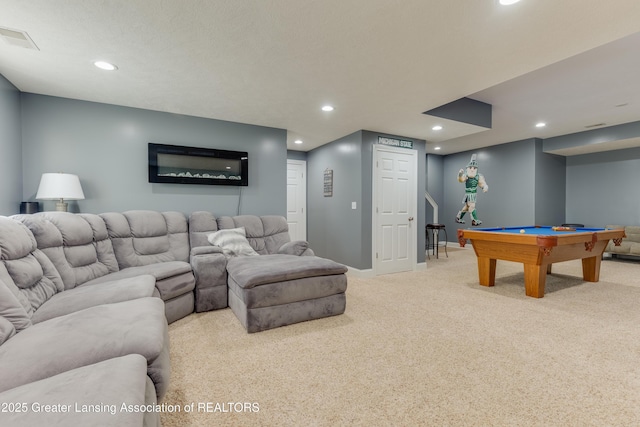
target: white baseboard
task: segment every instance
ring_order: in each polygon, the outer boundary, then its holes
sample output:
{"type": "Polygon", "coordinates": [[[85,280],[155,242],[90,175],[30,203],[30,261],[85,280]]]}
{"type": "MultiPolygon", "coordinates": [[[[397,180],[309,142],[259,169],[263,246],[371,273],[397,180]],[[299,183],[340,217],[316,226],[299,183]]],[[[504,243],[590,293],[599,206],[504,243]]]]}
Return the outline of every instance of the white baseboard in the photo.
{"type": "MultiPolygon", "coordinates": [[[[349,276],[364,278],[371,278],[375,276],[373,269],[365,269],[363,270],[347,266],[348,269],[347,274],[349,276]]],[[[427,270],[427,266],[426,262],[419,262],[414,267],[414,271],[423,271],[427,270]]]]}
{"type": "Polygon", "coordinates": [[[375,276],[372,269],[368,269],[362,270],[347,266],[348,269],[347,274],[349,276],[364,278],[368,278],[375,277],[375,276]]]}

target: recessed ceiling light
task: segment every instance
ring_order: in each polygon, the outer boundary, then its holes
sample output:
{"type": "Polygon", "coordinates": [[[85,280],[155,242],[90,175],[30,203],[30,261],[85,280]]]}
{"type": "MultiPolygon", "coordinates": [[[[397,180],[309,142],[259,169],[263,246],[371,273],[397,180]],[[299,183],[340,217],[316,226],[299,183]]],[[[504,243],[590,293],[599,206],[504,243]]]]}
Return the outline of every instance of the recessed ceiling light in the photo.
{"type": "Polygon", "coordinates": [[[294,143],[297,144],[302,144],[303,142],[302,140],[298,139],[299,140],[295,140],[294,143]]]}
{"type": "Polygon", "coordinates": [[[322,107],[322,111],[329,112],[334,110],[334,107],[329,105],[326,105],[322,107]]]}
{"type": "Polygon", "coordinates": [[[546,123],[542,122],[540,122],[535,125],[537,128],[541,128],[546,126],[546,123]]]}
{"type": "Polygon", "coordinates": [[[439,150],[442,148],[438,146],[433,148],[435,149],[433,150],[439,150]]]}
{"type": "Polygon", "coordinates": [[[498,2],[502,5],[511,5],[516,3],[520,1],[521,0],[501,0],[498,2]]]}
{"type": "Polygon", "coordinates": [[[444,129],[443,128],[443,127],[439,125],[436,125],[432,127],[432,130],[436,131],[444,129]]]}
{"type": "Polygon", "coordinates": [[[116,70],[119,68],[113,64],[103,61],[97,61],[93,64],[97,67],[103,70],[112,71],[116,70]]]}

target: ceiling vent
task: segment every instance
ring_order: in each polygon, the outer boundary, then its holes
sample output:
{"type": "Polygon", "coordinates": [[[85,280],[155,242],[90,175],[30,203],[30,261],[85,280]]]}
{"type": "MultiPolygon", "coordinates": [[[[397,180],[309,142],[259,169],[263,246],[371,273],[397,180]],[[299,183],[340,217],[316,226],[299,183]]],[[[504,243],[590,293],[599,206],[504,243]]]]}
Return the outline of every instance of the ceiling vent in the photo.
{"type": "Polygon", "coordinates": [[[27,33],[23,31],[8,29],[9,28],[0,27],[0,38],[6,43],[13,46],[20,47],[28,49],[39,50],[33,41],[27,33]]]}
{"type": "Polygon", "coordinates": [[[606,125],[606,123],[595,123],[597,124],[593,124],[585,126],[585,128],[589,129],[590,128],[601,127],[606,125]]]}

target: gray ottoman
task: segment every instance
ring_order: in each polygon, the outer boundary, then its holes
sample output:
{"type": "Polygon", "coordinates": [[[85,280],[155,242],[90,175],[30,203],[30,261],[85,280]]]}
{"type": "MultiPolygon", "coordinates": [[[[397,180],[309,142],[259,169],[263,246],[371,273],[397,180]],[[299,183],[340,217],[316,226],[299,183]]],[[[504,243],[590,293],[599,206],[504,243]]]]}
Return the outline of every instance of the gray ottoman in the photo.
{"type": "Polygon", "coordinates": [[[227,266],[229,294],[229,306],[247,331],[251,333],[309,320],[342,314],[345,310],[346,302],[345,292],[347,287],[346,267],[328,259],[312,256],[299,256],[276,254],[270,255],[235,257],[230,259],[227,266]]]}

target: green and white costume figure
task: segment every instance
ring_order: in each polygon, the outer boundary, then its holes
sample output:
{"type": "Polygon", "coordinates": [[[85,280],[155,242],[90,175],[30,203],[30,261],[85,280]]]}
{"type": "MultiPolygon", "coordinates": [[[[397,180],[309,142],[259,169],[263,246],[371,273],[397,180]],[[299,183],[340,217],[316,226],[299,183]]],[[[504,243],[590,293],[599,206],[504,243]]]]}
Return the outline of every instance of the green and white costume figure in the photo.
{"type": "Polygon", "coordinates": [[[458,213],[456,217],[456,223],[464,223],[463,217],[468,212],[470,212],[472,217],[472,225],[476,226],[482,223],[477,217],[475,206],[477,198],[477,190],[479,186],[484,192],[488,192],[488,186],[483,175],[478,173],[478,166],[475,153],[473,154],[470,161],[465,170],[461,169],[458,174],[458,181],[465,184],[465,196],[463,200],[464,206],[458,213]]]}

